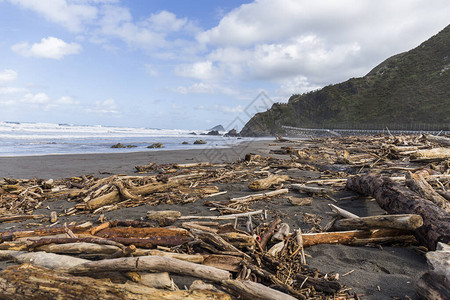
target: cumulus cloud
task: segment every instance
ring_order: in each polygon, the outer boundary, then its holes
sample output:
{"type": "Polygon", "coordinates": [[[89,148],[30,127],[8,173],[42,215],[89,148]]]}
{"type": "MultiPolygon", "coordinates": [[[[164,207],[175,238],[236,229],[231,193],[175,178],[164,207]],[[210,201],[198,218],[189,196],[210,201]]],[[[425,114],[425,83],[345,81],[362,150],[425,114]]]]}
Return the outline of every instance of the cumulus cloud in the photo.
{"type": "Polygon", "coordinates": [[[39,93],[35,94],[31,93],[28,93],[23,96],[23,97],[20,101],[20,102],[28,104],[35,104],[40,105],[49,104],[50,102],[50,97],[45,93],[39,93]]]}
{"type": "Polygon", "coordinates": [[[47,38],[42,38],[40,43],[35,43],[31,45],[27,43],[21,43],[13,45],[11,49],[17,53],[27,57],[33,57],[55,59],[62,59],[64,56],[69,55],[78,54],[82,48],[80,44],[74,43],[67,43],[60,39],[53,37],[49,37],[47,38]]]}
{"type": "Polygon", "coordinates": [[[163,11],[153,14],[141,21],[135,21],[129,9],[125,7],[116,5],[102,7],[101,16],[98,21],[98,27],[94,32],[94,40],[105,42],[111,38],[117,38],[122,40],[130,46],[148,50],[158,49],[170,47],[176,48],[186,44],[178,39],[172,41],[168,36],[173,33],[181,31],[188,32],[192,32],[196,30],[196,26],[185,18],[179,18],[174,14],[167,11],[163,11]]]}
{"type": "Polygon", "coordinates": [[[119,114],[119,108],[115,101],[115,100],[110,98],[102,101],[95,101],[93,106],[91,107],[86,108],[85,111],[91,113],[95,113],[111,115],[115,115],[119,114]]]}
{"type": "Polygon", "coordinates": [[[350,77],[362,76],[379,63],[388,57],[416,46],[446,26],[449,22],[446,16],[449,6],[448,1],[438,0],[427,2],[416,0],[409,1],[403,0],[396,1],[382,0],[376,2],[365,0],[344,0],[340,1],[328,0],[315,1],[301,0],[261,0],[242,5],[225,15],[216,26],[197,34],[197,41],[209,50],[204,58],[194,63],[176,68],[176,75],[209,81],[208,72],[197,72],[199,66],[214,66],[215,70],[214,74],[224,80],[233,77],[241,81],[256,81],[279,84],[280,90],[287,89],[299,93],[344,80],[350,77]]]}
{"type": "Polygon", "coordinates": [[[175,74],[179,76],[187,77],[206,80],[206,79],[210,80],[218,76],[218,69],[214,66],[212,61],[202,61],[192,64],[186,64],[177,66],[175,70],[175,74]]]}
{"type": "Polygon", "coordinates": [[[0,71],[0,85],[3,84],[9,83],[14,81],[17,80],[18,76],[18,74],[16,71],[9,69],[5,69],[2,71],[0,71]]]}
{"type": "Polygon", "coordinates": [[[52,0],[8,0],[12,3],[18,5],[23,8],[32,10],[38,13],[48,20],[61,25],[74,32],[79,32],[83,29],[83,25],[92,21],[96,18],[98,12],[96,7],[88,4],[93,3],[112,2],[110,1],[82,1],[52,0]]]}

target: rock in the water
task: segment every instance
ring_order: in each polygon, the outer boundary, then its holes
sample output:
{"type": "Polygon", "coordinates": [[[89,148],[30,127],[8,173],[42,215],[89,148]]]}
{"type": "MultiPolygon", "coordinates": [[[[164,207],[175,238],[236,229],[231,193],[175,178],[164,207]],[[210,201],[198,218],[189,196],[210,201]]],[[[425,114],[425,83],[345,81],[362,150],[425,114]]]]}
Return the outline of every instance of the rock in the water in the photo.
{"type": "Polygon", "coordinates": [[[226,133],[225,136],[226,137],[238,137],[240,136],[236,129],[232,129],[226,133]]]}
{"type": "Polygon", "coordinates": [[[192,132],[188,134],[192,135],[196,135],[198,134],[194,132],[192,132]]]}
{"type": "Polygon", "coordinates": [[[138,147],[136,145],[127,145],[126,148],[131,148],[138,147]]]}
{"type": "Polygon", "coordinates": [[[222,125],[218,125],[214,127],[210,129],[208,130],[210,131],[225,131],[225,129],[222,125]]]}
{"type": "Polygon", "coordinates": [[[188,142],[184,141],[182,143],[183,145],[190,144],[188,142]]]}
{"type": "Polygon", "coordinates": [[[206,144],[206,141],[202,140],[197,140],[192,144],[206,144]]]}
{"type": "Polygon", "coordinates": [[[214,136],[220,135],[219,131],[215,130],[213,130],[209,132],[208,131],[207,135],[216,135],[214,136]]]}
{"type": "Polygon", "coordinates": [[[155,143],[151,145],[146,148],[164,148],[164,145],[161,143],[155,143]]]}
{"type": "Polygon", "coordinates": [[[122,143],[118,143],[116,144],[111,146],[111,148],[125,148],[125,147],[122,143]]]}

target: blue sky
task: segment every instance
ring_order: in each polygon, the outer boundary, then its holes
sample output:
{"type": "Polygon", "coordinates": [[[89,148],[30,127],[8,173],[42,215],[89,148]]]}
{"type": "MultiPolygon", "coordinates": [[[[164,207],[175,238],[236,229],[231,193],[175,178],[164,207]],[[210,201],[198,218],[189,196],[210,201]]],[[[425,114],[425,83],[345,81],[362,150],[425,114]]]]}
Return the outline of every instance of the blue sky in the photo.
{"type": "Polygon", "coordinates": [[[291,94],[302,93],[351,78],[365,75],[371,69],[389,56],[415,47],[448,25],[450,12],[450,2],[446,0],[339,0],[261,0],[257,1],[211,0],[187,1],[183,0],[0,0],[0,121],[42,122],[183,129],[204,129],[219,124],[240,129],[249,117],[248,105],[263,91],[272,101],[286,102],[291,94]]]}

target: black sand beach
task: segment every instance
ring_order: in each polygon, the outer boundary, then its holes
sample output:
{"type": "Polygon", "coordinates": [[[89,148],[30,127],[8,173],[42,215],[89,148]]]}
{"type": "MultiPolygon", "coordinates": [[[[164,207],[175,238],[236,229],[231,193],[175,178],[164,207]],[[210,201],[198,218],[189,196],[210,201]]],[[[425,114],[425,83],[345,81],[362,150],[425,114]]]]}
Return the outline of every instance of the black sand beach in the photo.
{"type": "MultiPolygon", "coordinates": [[[[427,268],[424,257],[413,247],[356,247],[340,245],[318,245],[306,249],[308,265],[321,271],[339,273],[341,283],[346,285],[362,299],[414,299],[414,284],[427,268]]],[[[61,178],[91,174],[98,177],[107,176],[111,174],[135,174],[134,165],[144,165],[150,162],[163,163],[187,163],[201,161],[222,162],[227,161],[231,162],[244,157],[245,154],[250,152],[268,155],[271,148],[278,149],[284,144],[270,145],[273,141],[258,141],[258,142],[242,144],[231,149],[168,151],[158,151],[118,154],[51,155],[45,156],[15,157],[0,158],[0,173],[1,177],[20,178],[61,178]]],[[[292,206],[285,196],[275,200],[264,200],[251,205],[252,209],[267,209],[270,214],[278,214],[294,229],[307,226],[303,221],[302,214],[307,213],[323,216],[321,223],[324,227],[331,219],[327,203],[334,203],[324,197],[314,196],[312,206],[292,206]]],[[[144,218],[147,210],[179,210],[184,215],[210,215],[218,214],[202,204],[205,200],[200,200],[192,204],[180,205],[160,205],[152,207],[145,205],[138,207],[121,209],[105,213],[105,217],[110,220],[119,219],[129,219],[140,220],[144,218]]],[[[338,201],[340,206],[360,216],[376,215],[384,212],[376,202],[366,198],[338,201]]],[[[245,181],[240,184],[230,184],[218,185],[221,190],[228,190],[227,194],[214,197],[219,200],[251,194],[245,181]]],[[[61,201],[47,202],[34,214],[48,214],[52,211],[62,212],[74,204],[61,199],[61,201]]],[[[60,218],[62,222],[89,220],[94,221],[98,219],[98,215],[87,214],[60,218]]],[[[318,176],[314,171],[288,170],[284,174],[314,178],[318,176]]],[[[11,228],[11,223],[2,223],[0,229],[11,228]]],[[[334,198],[347,196],[347,191],[343,191],[334,198]]],[[[16,228],[22,228],[26,222],[15,224],[16,228]]],[[[298,192],[290,192],[289,195],[298,196],[298,192]]]]}

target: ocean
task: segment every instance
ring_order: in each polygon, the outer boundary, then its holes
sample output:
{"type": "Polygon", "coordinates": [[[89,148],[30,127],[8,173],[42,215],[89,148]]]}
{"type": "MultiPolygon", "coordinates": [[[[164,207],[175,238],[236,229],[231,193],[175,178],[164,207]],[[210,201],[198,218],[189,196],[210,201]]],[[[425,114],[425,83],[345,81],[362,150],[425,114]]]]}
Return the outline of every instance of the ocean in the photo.
{"type": "Polygon", "coordinates": [[[192,149],[198,149],[214,147],[223,148],[245,141],[251,140],[254,138],[243,138],[201,135],[207,133],[207,130],[192,130],[158,129],[124,127],[100,126],[42,123],[12,122],[0,122],[0,156],[15,156],[61,154],[100,153],[118,153],[144,151],[169,150],[192,149]],[[117,143],[138,146],[133,148],[110,148],[117,143]],[[164,149],[150,149],[146,147],[154,143],[163,143],[164,149]],[[203,139],[208,144],[194,146],[193,141],[203,139]],[[181,144],[186,141],[189,144],[181,144]]]}

